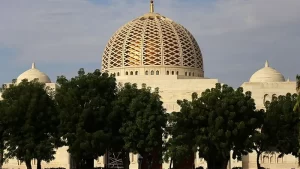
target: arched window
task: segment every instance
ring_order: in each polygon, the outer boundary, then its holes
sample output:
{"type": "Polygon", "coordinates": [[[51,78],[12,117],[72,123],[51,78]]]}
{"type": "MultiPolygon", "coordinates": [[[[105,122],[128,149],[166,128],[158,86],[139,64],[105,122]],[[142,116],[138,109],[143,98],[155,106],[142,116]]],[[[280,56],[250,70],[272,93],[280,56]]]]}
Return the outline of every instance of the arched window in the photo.
{"type": "Polygon", "coordinates": [[[263,163],[269,163],[269,157],[267,156],[263,156],[263,163]]]}
{"type": "Polygon", "coordinates": [[[145,71],[145,75],[148,75],[148,71],[145,71]]]}
{"type": "Polygon", "coordinates": [[[189,72],[189,76],[191,76],[191,72],[189,72]]]}
{"type": "Polygon", "coordinates": [[[117,76],[120,76],[120,74],[121,73],[117,72],[117,76]]]}
{"type": "Polygon", "coordinates": [[[128,74],[127,70],[125,74],[128,75],[128,74]]]}
{"type": "Polygon", "coordinates": [[[176,75],[179,75],[179,73],[180,72],[176,71],[176,75]]]}
{"type": "Polygon", "coordinates": [[[131,70],[130,75],[133,75],[133,71],[132,72],[131,70]]]}
{"type": "Polygon", "coordinates": [[[157,69],[156,74],[157,75],[159,75],[159,71],[157,69]]]}
{"type": "Polygon", "coordinates": [[[283,161],[283,157],[279,158],[281,157],[277,157],[277,163],[282,163],[283,161]]]}
{"type": "Polygon", "coordinates": [[[272,156],[270,158],[270,163],[275,163],[275,158],[276,157],[272,156]]]}
{"type": "Polygon", "coordinates": [[[167,71],[167,75],[169,75],[169,71],[167,71]]]}
{"type": "Polygon", "coordinates": [[[174,75],[174,71],[170,72],[173,74],[171,75],[174,75]]]}
{"type": "Polygon", "coordinates": [[[185,76],[187,76],[187,72],[185,72],[185,76]]]}
{"type": "Polygon", "coordinates": [[[135,71],[135,75],[138,75],[138,71],[135,71]]]}
{"type": "Polygon", "coordinates": [[[152,69],[151,74],[152,75],[154,75],[154,71],[152,69]]]}

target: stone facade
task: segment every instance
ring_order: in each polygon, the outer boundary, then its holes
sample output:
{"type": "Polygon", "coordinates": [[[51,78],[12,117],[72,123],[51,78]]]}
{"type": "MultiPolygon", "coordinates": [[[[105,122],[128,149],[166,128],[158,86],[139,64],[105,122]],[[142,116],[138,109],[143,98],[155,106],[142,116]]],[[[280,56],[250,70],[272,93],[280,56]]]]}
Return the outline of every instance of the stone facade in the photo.
{"type": "MultiPolygon", "coordinates": [[[[126,24],[117,31],[109,41],[104,51],[102,59],[102,70],[116,75],[118,83],[123,84],[127,82],[134,83],[141,87],[144,83],[148,86],[154,88],[158,87],[165,107],[168,113],[180,110],[176,100],[183,99],[191,100],[191,95],[194,91],[200,94],[206,89],[215,87],[219,80],[213,79],[205,78],[202,54],[198,45],[195,39],[187,29],[168,18],[154,12],[154,5],[152,0],[150,13],[147,13],[126,24]]],[[[244,91],[251,91],[256,103],[257,109],[264,109],[264,105],[265,101],[271,100],[273,96],[285,95],[287,92],[296,93],[296,82],[291,82],[285,79],[283,75],[272,67],[266,62],[264,67],[260,69],[252,75],[249,81],[242,84],[244,91]]],[[[263,154],[260,159],[262,166],[271,169],[294,169],[299,168],[295,157],[289,155],[279,158],[277,154],[263,154]]],[[[58,149],[55,156],[55,160],[48,163],[42,163],[42,168],[58,167],[71,168],[71,164],[70,155],[67,151],[68,147],[63,147],[58,149]]],[[[17,84],[23,79],[33,80],[37,78],[41,82],[52,88],[56,87],[56,83],[51,83],[50,78],[44,73],[35,68],[35,64],[32,64],[32,68],[21,74],[17,79],[17,84]]],[[[256,169],[256,153],[251,153],[239,161],[231,159],[228,166],[229,169],[233,167],[243,167],[243,169],[256,169]]],[[[25,164],[14,159],[10,159],[4,163],[3,168],[10,169],[21,169],[25,168],[25,164]]],[[[130,158],[131,163],[130,169],[138,169],[138,156],[131,153],[130,158]]],[[[196,157],[195,162],[196,167],[201,166],[206,167],[206,162],[202,159],[196,157]]],[[[95,162],[95,166],[104,167],[104,158],[100,156],[95,162]]],[[[169,168],[169,164],[163,164],[163,169],[169,168]]],[[[32,164],[34,169],[37,162],[33,159],[32,164]]]]}
{"type": "MultiPolygon", "coordinates": [[[[218,81],[217,79],[212,79],[206,78],[175,75],[138,75],[118,76],[117,81],[120,85],[127,82],[136,83],[140,88],[144,82],[148,86],[154,88],[158,87],[165,107],[168,113],[179,110],[179,107],[176,102],[180,99],[186,99],[190,100],[193,92],[200,94],[207,88],[213,88],[218,81]]],[[[272,79],[273,74],[265,74],[261,80],[262,82],[257,81],[253,82],[245,82],[240,86],[244,88],[244,91],[251,91],[256,103],[258,109],[264,109],[264,102],[272,99],[273,96],[285,95],[287,93],[296,93],[296,82],[292,82],[288,80],[274,81],[272,79]],[[265,78],[270,80],[263,79],[265,78]]],[[[262,154],[260,160],[262,166],[271,169],[285,169],[298,168],[298,159],[290,155],[287,155],[281,158],[278,157],[278,154],[262,154]]],[[[71,165],[70,156],[67,151],[67,147],[61,147],[57,151],[55,160],[48,163],[42,162],[42,168],[59,167],[64,167],[69,169],[71,165]]],[[[242,161],[239,161],[231,159],[228,168],[237,167],[243,167],[243,169],[256,169],[256,153],[252,153],[243,157],[242,161]]],[[[17,159],[10,159],[4,163],[3,168],[12,169],[20,168],[18,169],[26,168],[24,163],[21,164],[17,159]]],[[[130,154],[131,162],[130,169],[138,169],[137,156],[138,155],[130,154]]],[[[206,161],[197,157],[195,160],[195,165],[206,167],[206,161]]],[[[95,161],[95,166],[104,167],[104,158],[101,157],[95,161]]],[[[54,83],[45,83],[48,87],[55,88],[56,84],[54,83]]],[[[34,159],[32,162],[33,168],[37,164],[34,159]]],[[[162,168],[167,169],[169,164],[164,164],[162,168]]]]}

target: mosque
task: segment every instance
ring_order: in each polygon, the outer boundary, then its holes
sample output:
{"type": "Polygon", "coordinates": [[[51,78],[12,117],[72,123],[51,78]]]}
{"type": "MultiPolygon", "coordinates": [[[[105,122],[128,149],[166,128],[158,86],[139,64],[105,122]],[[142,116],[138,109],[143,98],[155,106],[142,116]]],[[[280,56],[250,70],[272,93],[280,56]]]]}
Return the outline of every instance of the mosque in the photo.
{"type": "MultiPolygon", "coordinates": [[[[105,72],[114,73],[118,82],[122,84],[127,82],[136,83],[140,86],[144,83],[152,87],[159,87],[164,105],[168,112],[179,111],[179,107],[176,102],[179,99],[191,99],[191,94],[194,92],[201,94],[205,89],[214,87],[218,80],[205,77],[203,59],[201,51],[197,42],[193,36],[186,28],[172,20],[158,13],[154,13],[154,2],[151,0],[149,12],[129,22],[116,31],[114,35],[109,40],[104,50],[101,69],[105,72]]],[[[256,103],[257,109],[264,109],[264,103],[272,98],[273,96],[284,95],[289,92],[296,93],[296,82],[285,79],[283,75],[269,65],[268,60],[264,65],[251,76],[248,82],[244,82],[241,86],[246,91],[251,91],[256,103]]],[[[294,169],[298,168],[298,160],[290,154],[280,158],[277,154],[268,154],[266,153],[261,155],[260,162],[263,167],[270,169],[294,169]]],[[[66,146],[57,150],[56,156],[55,160],[48,163],[42,163],[42,168],[61,167],[68,169],[72,169],[72,162],[66,146]]],[[[48,76],[36,68],[34,63],[31,68],[20,75],[15,82],[19,83],[23,79],[32,80],[36,78],[50,87],[55,88],[56,84],[52,82],[48,76]]],[[[240,167],[244,169],[256,169],[256,154],[252,153],[243,157],[242,161],[230,160],[227,168],[240,167]]],[[[24,163],[20,163],[19,160],[11,159],[5,163],[2,168],[13,169],[19,169],[26,168],[24,163]]],[[[131,154],[130,159],[131,162],[130,169],[138,169],[137,155],[131,154]]],[[[197,157],[195,160],[195,167],[202,166],[206,169],[206,162],[202,159],[197,157]]],[[[102,156],[94,162],[96,166],[104,166],[105,161],[102,156]]],[[[163,164],[163,169],[169,169],[169,164],[163,164]]],[[[32,164],[34,168],[37,162],[32,160],[32,164]]],[[[118,161],[117,157],[113,163],[117,165],[118,161]]],[[[4,88],[9,84],[4,84],[4,88]]]]}

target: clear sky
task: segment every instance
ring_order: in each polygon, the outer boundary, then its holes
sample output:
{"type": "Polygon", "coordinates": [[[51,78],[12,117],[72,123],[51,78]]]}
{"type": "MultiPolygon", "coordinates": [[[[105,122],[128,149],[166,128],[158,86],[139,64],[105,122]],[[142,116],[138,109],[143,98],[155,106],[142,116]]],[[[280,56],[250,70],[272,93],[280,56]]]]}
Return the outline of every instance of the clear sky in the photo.
{"type": "MultiPolygon", "coordinates": [[[[121,26],[131,20],[149,11],[149,0],[0,0],[0,83],[9,82],[24,71],[30,68],[32,62],[36,62],[36,67],[49,75],[52,81],[56,81],[56,76],[63,75],[70,77],[75,75],[78,69],[82,67],[89,71],[100,68],[102,52],[110,36],[121,26]]],[[[222,82],[236,87],[247,81],[255,71],[264,66],[265,60],[269,60],[270,65],[278,70],[291,80],[295,79],[296,74],[300,72],[299,66],[300,60],[300,0],[155,0],[155,11],[170,18],[183,25],[192,32],[199,44],[204,57],[205,77],[217,78],[222,82]]]]}

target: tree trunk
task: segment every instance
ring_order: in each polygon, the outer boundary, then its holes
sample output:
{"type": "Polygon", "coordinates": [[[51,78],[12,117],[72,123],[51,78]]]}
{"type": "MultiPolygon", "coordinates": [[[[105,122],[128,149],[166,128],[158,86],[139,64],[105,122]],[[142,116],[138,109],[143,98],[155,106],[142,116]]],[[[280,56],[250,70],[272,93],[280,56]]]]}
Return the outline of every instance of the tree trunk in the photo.
{"type": "Polygon", "coordinates": [[[37,159],[37,169],[42,169],[41,164],[41,160],[37,159]]]}
{"type": "Polygon", "coordinates": [[[31,160],[25,160],[25,162],[27,169],[32,169],[31,162],[31,160]]]}
{"type": "Polygon", "coordinates": [[[143,161],[142,159],[141,169],[148,169],[148,153],[142,153],[143,161]]]}
{"type": "Polygon", "coordinates": [[[148,161],[150,169],[161,169],[162,167],[161,159],[162,155],[161,151],[161,147],[157,147],[159,148],[154,149],[151,154],[151,158],[148,158],[148,161]]]}
{"type": "Polygon", "coordinates": [[[75,161],[75,169],[81,169],[81,164],[82,166],[81,162],[77,161],[75,161]]]}
{"type": "Polygon", "coordinates": [[[173,164],[173,168],[176,169],[192,169],[194,168],[195,156],[193,152],[189,155],[187,155],[188,157],[180,161],[176,160],[174,160],[173,164]]]}
{"type": "Polygon", "coordinates": [[[122,159],[122,161],[124,169],[129,169],[130,162],[129,151],[123,150],[122,151],[122,155],[121,153],[122,159]]]}
{"type": "Polygon", "coordinates": [[[228,162],[230,158],[229,157],[225,158],[210,157],[209,161],[208,159],[207,162],[208,169],[227,169],[228,162]]]}
{"type": "Polygon", "coordinates": [[[88,159],[86,159],[82,162],[84,162],[83,166],[83,169],[93,169],[94,167],[94,159],[92,158],[88,159]]]}
{"type": "Polygon", "coordinates": [[[257,150],[256,164],[257,162],[257,169],[260,169],[261,167],[259,161],[259,157],[260,159],[261,152],[258,152],[257,150]]]}

